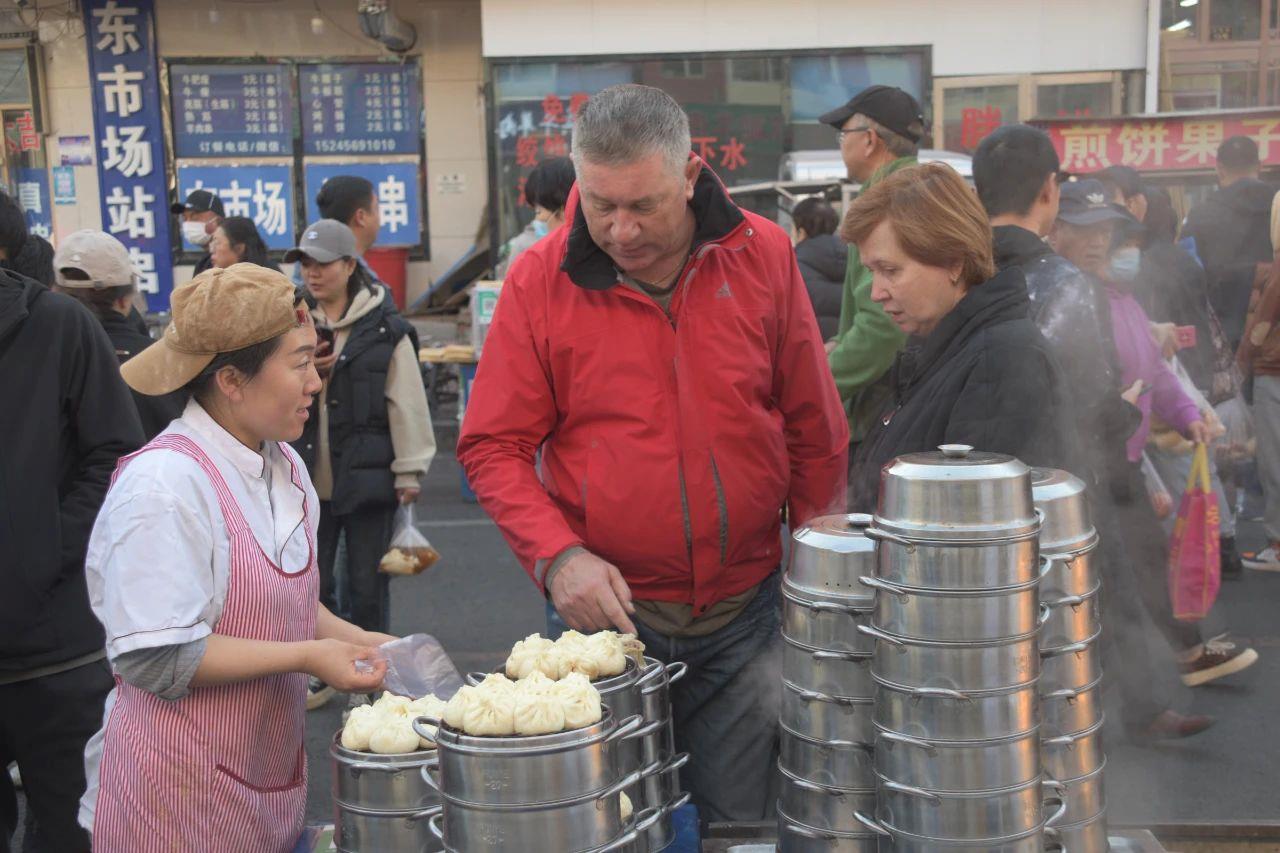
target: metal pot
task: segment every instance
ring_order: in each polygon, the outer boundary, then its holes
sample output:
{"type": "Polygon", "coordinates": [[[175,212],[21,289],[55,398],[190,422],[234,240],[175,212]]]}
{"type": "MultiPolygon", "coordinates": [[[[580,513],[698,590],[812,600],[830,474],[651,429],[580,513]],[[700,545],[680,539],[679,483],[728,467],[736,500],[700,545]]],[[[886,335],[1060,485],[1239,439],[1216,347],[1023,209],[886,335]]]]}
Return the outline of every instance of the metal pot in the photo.
{"type": "Polygon", "coordinates": [[[865,593],[857,584],[857,577],[875,572],[875,542],[866,537],[865,530],[872,522],[871,516],[862,514],[820,516],[811,520],[794,532],[787,577],[794,586],[809,590],[816,594],[868,599],[865,593]]]}
{"type": "Polygon", "coordinates": [[[1092,684],[1100,679],[1102,675],[1098,645],[1099,632],[1082,642],[1054,648],[1041,648],[1041,692],[1048,693],[1064,689],[1077,690],[1092,684]]]}
{"type": "Polygon", "coordinates": [[[843,833],[819,829],[803,824],[787,813],[779,800],[777,808],[778,814],[778,853],[878,853],[878,837],[861,826],[853,833],[843,833]]]}
{"type": "Polygon", "coordinates": [[[784,680],[780,720],[784,727],[816,740],[829,741],[848,741],[872,743],[874,735],[872,726],[873,706],[871,698],[846,698],[805,689],[784,680]]]}
{"type": "Polygon", "coordinates": [[[434,853],[444,850],[443,844],[430,832],[429,819],[440,814],[442,806],[438,804],[428,808],[406,813],[391,813],[360,809],[340,804],[335,809],[334,844],[340,853],[366,853],[373,850],[382,853],[434,853]]]}
{"type": "Polygon", "coordinates": [[[637,683],[640,696],[640,712],[646,721],[667,720],[671,715],[670,686],[683,678],[688,673],[688,665],[683,662],[664,663],[650,657],[645,656],[646,666],[637,683]]]}
{"type": "Polygon", "coordinates": [[[874,597],[834,596],[795,586],[785,576],[782,582],[783,605],[782,612],[782,635],[802,645],[836,651],[871,653],[875,643],[857,632],[858,624],[870,624],[871,610],[874,605],[874,597]]]}
{"type": "Polygon", "coordinates": [[[1047,600],[1076,595],[1085,595],[1100,584],[1099,566],[1096,561],[1097,539],[1096,535],[1091,541],[1077,550],[1066,552],[1040,552],[1042,567],[1040,590],[1042,599],[1047,600]]]}
{"type": "Polygon", "coordinates": [[[623,849],[635,842],[641,832],[660,819],[661,810],[655,809],[625,828],[621,819],[619,794],[641,776],[656,772],[659,768],[651,767],[624,777],[608,788],[589,796],[553,802],[500,806],[453,802],[446,798],[442,814],[429,819],[430,831],[453,853],[520,850],[524,853],[601,853],[623,849]]]}
{"type": "Polygon", "coordinates": [[[941,687],[961,692],[996,690],[1034,683],[1041,671],[1036,634],[1004,640],[979,643],[950,643],[900,638],[870,626],[860,626],[859,630],[878,639],[872,670],[878,681],[887,682],[907,688],[926,687],[941,687]]]}
{"type": "Polygon", "coordinates": [[[1040,734],[1035,730],[1010,738],[967,741],[928,741],[877,728],[875,747],[875,768],[880,777],[936,792],[971,791],[977,789],[1007,788],[1036,780],[1041,776],[1040,734]]]}
{"type": "Polygon", "coordinates": [[[656,807],[647,807],[642,810],[638,808],[636,814],[643,815],[656,810],[658,815],[652,820],[640,819],[637,823],[637,837],[630,847],[621,848],[620,853],[647,853],[664,850],[671,845],[675,837],[675,830],[671,817],[673,812],[688,802],[692,796],[688,793],[680,793],[671,800],[656,807]]]}
{"type": "Polygon", "coordinates": [[[1037,545],[1034,533],[1016,539],[972,542],[939,540],[913,540],[873,528],[867,533],[880,542],[876,576],[890,583],[920,589],[953,590],[985,590],[1020,586],[1036,581],[1044,567],[1039,564],[1037,545]]]}
{"type": "Polygon", "coordinates": [[[1057,811],[1050,822],[1056,824],[1065,813],[1065,805],[1060,798],[1061,784],[1038,778],[1019,785],[1000,789],[953,792],[934,792],[879,777],[876,817],[882,823],[927,838],[958,840],[974,840],[1004,838],[1034,832],[1046,824],[1042,814],[1046,803],[1042,788],[1050,788],[1059,793],[1050,799],[1057,804],[1057,811]]]}
{"type": "Polygon", "coordinates": [[[1047,836],[1054,839],[1072,853],[1107,853],[1111,850],[1107,832],[1105,811],[1090,820],[1063,824],[1045,831],[1047,836]]]}
{"type": "Polygon", "coordinates": [[[348,750],[340,744],[341,730],[334,735],[329,752],[333,760],[333,779],[332,794],[335,804],[367,812],[414,813],[441,802],[438,793],[423,780],[420,771],[424,764],[435,756],[435,750],[426,750],[400,755],[384,755],[348,750]]]}
{"type": "Polygon", "coordinates": [[[891,850],[897,853],[938,853],[942,851],[955,851],[959,853],[1044,853],[1048,851],[1066,853],[1066,848],[1059,842],[1045,843],[1045,836],[1049,830],[1045,827],[1038,827],[1028,832],[1009,837],[969,840],[942,839],[907,833],[892,825],[859,812],[854,815],[861,824],[879,834],[889,844],[880,850],[891,850]]]}
{"type": "Polygon", "coordinates": [[[1099,721],[1095,726],[1082,732],[1047,738],[1042,741],[1043,764],[1046,773],[1059,780],[1078,779],[1089,776],[1101,768],[1106,763],[1102,739],[1103,721],[1099,721]]]}
{"type": "Polygon", "coordinates": [[[676,797],[680,792],[679,770],[687,761],[687,755],[683,757],[675,752],[673,725],[669,719],[661,721],[657,730],[641,738],[641,761],[643,766],[649,766],[656,762],[665,767],[657,773],[648,777],[628,792],[637,810],[660,806],[676,797]]]}
{"type": "Polygon", "coordinates": [[[795,776],[779,765],[781,776],[780,808],[799,823],[818,829],[849,833],[858,832],[861,828],[853,816],[854,810],[865,811],[875,807],[876,793],[874,787],[866,790],[851,790],[822,785],[795,776]]]}
{"type": "Polygon", "coordinates": [[[1009,689],[980,692],[963,692],[942,688],[909,688],[876,679],[875,722],[882,729],[926,740],[949,741],[968,741],[989,738],[1009,737],[1033,731],[1040,721],[1035,682],[1009,689]]]}
{"type": "Polygon", "coordinates": [[[622,773],[617,750],[627,738],[636,738],[643,730],[639,714],[617,723],[611,709],[606,707],[601,720],[591,726],[548,735],[500,737],[484,737],[462,734],[438,720],[420,716],[413,727],[421,735],[420,723],[437,725],[437,755],[422,767],[422,776],[447,802],[479,806],[524,805],[537,802],[555,802],[596,795],[613,787],[622,773]],[[439,781],[432,774],[438,767],[439,781]]]}
{"type": "Polygon", "coordinates": [[[1041,695],[1041,736],[1048,738],[1084,731],[1092,728],[1103,720],[1101,697],[1101,680],[1080,689],[1062,689],[1041,695]]]}
{"type": "Polygon", "coordinates": [[[878,509],[874,518],[875,528],[910,539],[939,540],[997,540],[1037,535],[1041,523],[1033,501],[1029,467],[1011,456],[975,450],[967,445],[943,445],[936,451],[906,454],[898,457],[882,469],[878,509]]]}
{"type": "Polygon", "coordinates": [[[903,586],[874,577],[861,577],[860,583],[879,592],[872,622],[876,628],[899,637],[950,642],[983,642],[1027,635],[1037,630],[1040,610],[1038,582],[1034,580],[1020,586],[982,590],[957,590],[923,589],[903,586]]]}
{"type": "Polygon", "coordinates": [[[871,677],[871,666],[872,656],[868,654],[828,650],[801,645],[784,636],[783,653],[783,675],[787,680],[800,687],[836,696],[855,698],[871,698],[874,692],[874,682],[871,677]]]}
{"type": "Polygon", "coordinates": [[[1056,596],[1052,598],[1041,597],[1043,602],[1049,612],[1040,631],[1040,645],[1045,648],[1055,648],[1085,641],[1094,636],[1101,630],[1099,603],[1100,584],[1082,596],[1056,596]]]}
{"type": "Polygon", "coordinates": [[[1103,765],[1083,778],[1062,780],[1067,810],[1062,822],[1069,824],[1080,823],[1095,818],[1105,810],[1105,799],[1103,779],[1105,767],[1105,758],[1103,765]]]}
{"type": "Polygon", "coordinates": [[[1070,473],[1062,470],[1046,468],[1032,468],[1030,475],[1034,505],[1044,514],[1039,536],[1040,551],[1072,550],[1080,544],[1089,540],[1096,535],[1086,498],[1086,484],[1070,473]]]}
{"type": "Polygon", "coordinates": [[[783,726],[780,730],[780,765],[794,777],[820,785],[851,790],[873,790],[875,785],[873,749],[871,744],[840,740],[830,741],[817,740],[797,733],[783,726]]]}

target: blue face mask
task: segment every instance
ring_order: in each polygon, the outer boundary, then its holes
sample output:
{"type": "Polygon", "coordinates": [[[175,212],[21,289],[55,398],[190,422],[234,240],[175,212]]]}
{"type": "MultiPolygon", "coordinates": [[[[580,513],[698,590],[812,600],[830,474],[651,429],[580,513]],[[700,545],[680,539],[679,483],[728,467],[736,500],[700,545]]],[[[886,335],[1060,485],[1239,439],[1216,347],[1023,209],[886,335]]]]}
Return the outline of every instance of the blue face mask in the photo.
{"type": "Polygon", "coordinates": [[[1114,253],[1110,262],[1110,276],[1113,281],[1119,283],[1131,282],[1137,278],[1141,262],[1140,250],[1136,247],[1127,247],[1118,250],[1114,253]]]}
{"type": "Polygon", "coordinates": [[[547,221],[536,219],[532,223],[533,233],[539,238],[546,236],[549,232],[547,221]]]}

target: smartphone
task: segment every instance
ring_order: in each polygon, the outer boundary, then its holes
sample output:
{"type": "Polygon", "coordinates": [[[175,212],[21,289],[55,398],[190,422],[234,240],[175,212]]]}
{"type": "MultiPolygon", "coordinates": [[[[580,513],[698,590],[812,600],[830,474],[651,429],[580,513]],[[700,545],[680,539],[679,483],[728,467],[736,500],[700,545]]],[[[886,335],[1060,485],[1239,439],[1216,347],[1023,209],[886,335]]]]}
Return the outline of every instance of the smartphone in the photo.
{"type": "Polygon", "coordinates": [[[317,353],[324,354],[332,351],[335,341],[335,332],[332,328],[317,326],[316,330],[318,339],[317,353]]]}
{"type": "Polygon", "coordinates": [[[1195,326],[1175,326],[1175,339],[1178,349],[1186,349],[1195,347],[1197,343],[1197,330],[1195,326]]]}

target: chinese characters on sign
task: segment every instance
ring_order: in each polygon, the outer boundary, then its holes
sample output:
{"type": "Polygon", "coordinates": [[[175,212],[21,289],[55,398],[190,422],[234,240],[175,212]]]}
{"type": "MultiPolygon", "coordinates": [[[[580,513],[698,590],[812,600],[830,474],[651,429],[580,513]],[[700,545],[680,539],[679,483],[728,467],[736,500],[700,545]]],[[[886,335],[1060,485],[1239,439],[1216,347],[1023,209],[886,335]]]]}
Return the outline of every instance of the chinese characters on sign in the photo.
{"type": "MultiPolygon", "coordinates": [[[[104,227],[128,246],[135,265],[142,274],[141,289],[149,295],[151,310],[166,310],[172,285],[172,264],[167,190],[165,181],[155,49],[153,0],[85,0],[83,5],[94,108],[95,136],[99,148],[98,167],[104,227]]],[[[47,205],[47,183],[42,201],[47,205]]]]}
{"type": "MultiPolygon", "coordinates": [[[[178,197],[184,198],[195,189],[206,189],[218,196],[224,205],[226,216],[242,216],[254,221],[268,248],[283,250],[294,246],[294,204],[292,167],[284,165],[192,166],[178,164],[178,197]]],[[[200,249],[184,241],[184,248],[195,252],[200,249]]]]}
{"type": "Polygon", "coordinates": [[[49,240],[52,232],[52,211],[50,205],[48,174],[45,168],[22,167],[17,170],[17,183],[16,190],[17,200],[24,212],[29,231],[49,240]]]}
{"type": "Polygon", "coordinates": [[[421,120],[420,87],[416,62],[403,64],[323,64],[301,65],[299,71],[304,154],[418,154],[421,120]]]}
{"type": "Polygon", "coordinates": [[[175,152],[178,157],[291,156],[294,129],[292,88],[288,68],[283,65],[196,65],[174,64],[171,68],[171,86],[175,152]]]}
{"type": "Polygon", "coordinates": [[[381,225],[376,241],[379,246],[417,246],[421,241],[422,224],[421,187],[418,163],[409,161],[380,163],[360,162],[338,163],[307,163],[304,168],[304,180],[307,205],[307,221],[313,222],[321,218],[314,198],[325,181],[339,175],[352,175],[365,178],[372,183],[378,200],[381,225]]]}
{"type": "Polygon", "coordinates": [[[1262,164],[1280,164],[1280,113],[1217,113],[1198,115],[1082,121],[1075,119],[1035,122],[1048,130],[1061,159],[1063,171],[1092,172],[1114,165],[1129,166],[1142,171],[1179,171],[1212,169],[1215,165],[1217,148],[1227,138],[1238,135],[1251,137],[1258,143],[1262,164]]]}

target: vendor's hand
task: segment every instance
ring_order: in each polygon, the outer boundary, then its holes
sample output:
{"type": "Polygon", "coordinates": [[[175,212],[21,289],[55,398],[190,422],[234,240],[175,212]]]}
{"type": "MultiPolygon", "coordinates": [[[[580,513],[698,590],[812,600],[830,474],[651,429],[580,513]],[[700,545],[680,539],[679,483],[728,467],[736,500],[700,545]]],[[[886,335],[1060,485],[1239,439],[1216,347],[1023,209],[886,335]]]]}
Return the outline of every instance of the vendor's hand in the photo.
{"type": "Polygon", "coordinates": [[[386,672],[386,662],[378,656],[373,647],[353,644],[334,639],[312,640],[307,645],[304,661],[304,671],[338,690],[349,692],[370,693],[380,688],[386,672]],[[357,660],[367,661],[372,668],[371,672],[359,672],[354,665],[357,660]]]}
{"type": "Polygon", "coordinates": [[[1209,428],[1203,420],[1197,420],[1189,425],[1185,433],[1186,438],[1198,444],[1208,444],[1211,439],[1209,428]]]}
{"type": "Polygon", "coordinates": [[[397,488],[396,493],[397,501],[402,505],[412,504],[416,501],[420,494],[420,487],[407,487],[405,488],[397,488]]]}
{"type": "Polygon", "coordinates": [[[551,600],[559,614],[571,628],[585,633],[612,628],[625,633],[637,633],[629,615],[635,613],[630,591],[618,568],[586,551],[572,557],[559,568],[552,579],[551,600]]]}
{"type": "Polygon", "coordinates": [[[315,356],[313,358],[313,363],[317,371],[322,378],[326,378],[330,374],[337,359],[337,354],[333,351],[331,346],[324,346],[317,349],[315,356]]]}
{"type": "Polygon", "coordinates": [[[1144,387],[1144,382],[1140,379],[1138,379],[1122,392],[1121,396],[1123,400],[1131,405],[1136,406],[1140,396],[1144,387]]]}

